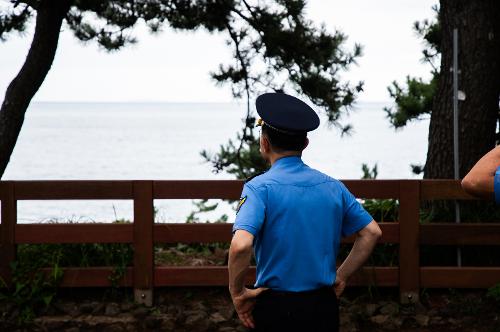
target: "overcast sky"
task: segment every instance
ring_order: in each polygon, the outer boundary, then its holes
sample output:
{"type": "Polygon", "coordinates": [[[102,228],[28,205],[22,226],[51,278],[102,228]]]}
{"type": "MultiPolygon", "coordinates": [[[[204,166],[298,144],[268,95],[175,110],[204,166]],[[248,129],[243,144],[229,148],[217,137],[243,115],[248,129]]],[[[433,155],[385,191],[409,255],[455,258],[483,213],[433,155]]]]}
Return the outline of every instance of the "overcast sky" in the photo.
{"type": "MultiPolygon", "coordinates": [[[[220,63],[227,63],[231,57],[231,49],[225,45],[226,35],[211,35],[202,31],[191,33],[175,33],[167,29],[159,35],[153,36],[140,26],[133,31],[139,42],[118,52],[110,53],[101,50],[93,43],[83,45],[73,37],[70,31],[63,31],[54,63],[45,81],[35,97],[35,101],[114,101],[217,102],[224,102],[233,100],[229,87],[216,87],[208,73],[216,69],[220,63]]],[[[328,29],[339,29],[349,36],[348,45],[358,42],[364,46],[364,56],[358,60],[359,64],[344,75],[344,79],[355,82],[365,80],[365,90],[360,96],[361,101],[389,101],[387,86],[394,80],[402,81],[407,74],[429,77],[429,68],[421,62],[422,44],[412,29],[414,21],[433,17],[432,6],[438,1],[422,0],[384,0],[380,1],[360,0],[308,0],[307,16],[318,25],[324,23],[328,29]]],[[[7,42],[0,43],[0,100],[2,100],[6,87],[19,70],[28,51],[32,35],[28,32],[25,36],[11,35],[7,42]]]]}

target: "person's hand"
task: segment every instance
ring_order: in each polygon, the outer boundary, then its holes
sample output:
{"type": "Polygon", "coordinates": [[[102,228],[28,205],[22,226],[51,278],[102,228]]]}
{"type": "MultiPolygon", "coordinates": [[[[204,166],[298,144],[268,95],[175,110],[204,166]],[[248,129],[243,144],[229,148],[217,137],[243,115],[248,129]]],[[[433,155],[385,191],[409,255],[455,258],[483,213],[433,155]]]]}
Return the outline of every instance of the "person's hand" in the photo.
{"type": "Polygon", "coordinates": [[[252,311],[255,305],[255,298],[262,292],[268,289],[266,288],[261,288],[253,289],[243,288],[242,292],[238,294],[231,294],[232,300],[239,318],[242,322],[245,327],[250,328],[255,328],[255,323],[252,315],[252,311]]]}
{"type": "Polygon", "coordinates": [[[346,286],[346,281],[342,276],[337,273],[335,282],[334,283],[333,287],[337,298],[341,298],[340,297],[344,290],[346,286]]]}

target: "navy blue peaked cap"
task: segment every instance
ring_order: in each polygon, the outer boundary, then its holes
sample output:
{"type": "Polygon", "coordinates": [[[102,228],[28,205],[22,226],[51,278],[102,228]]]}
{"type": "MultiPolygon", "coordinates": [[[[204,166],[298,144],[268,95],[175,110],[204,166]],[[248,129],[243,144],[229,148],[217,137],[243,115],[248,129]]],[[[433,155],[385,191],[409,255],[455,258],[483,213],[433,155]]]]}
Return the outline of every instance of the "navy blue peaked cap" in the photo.
{"type": "Polygon", "coordinates": [[[319,117],[312,108],[302,101],[292,96],[282,93],[266,93],[259,96],[256,100],[256,106],[257,112],[264,122],[272,128],[287,132],[295,133],[308,132],[316,129],[320,123],[319,117]]]}

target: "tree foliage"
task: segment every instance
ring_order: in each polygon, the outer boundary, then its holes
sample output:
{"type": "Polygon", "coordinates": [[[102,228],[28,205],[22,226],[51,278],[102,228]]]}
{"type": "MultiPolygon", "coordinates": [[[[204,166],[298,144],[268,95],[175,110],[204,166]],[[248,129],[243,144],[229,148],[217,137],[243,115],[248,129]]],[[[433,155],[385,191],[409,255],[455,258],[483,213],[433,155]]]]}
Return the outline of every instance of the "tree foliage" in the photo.
{"type": "Polygon", "coordinates": [[[229,42],[234,48],[234,63],[220,66],[217,72],[212,73],[213,79],[219,84],[230,84],[235,98],[247,98],[247,113],[243,123],[243,128],[237,137],[238,144],[231,140],[226,145],[221,145],[219,151],[214,154],[202,150],[202,156],[211,163],[215,172],[225,171],[239,178],[249,177],[264,171],[268,166],[260,159],[258,138],[254,129],[255,115],[250,106],[250,99],[262,92],[269,91],[293,93],[303,95],[320,108],[327,117],[329,123],[340,129],[342,134],[348,133],[352,126],[341,124],[340,119],[344,111],[349,111],[358,93],[362,90],[363,82],[352,85],[348,82],[341,82],[339,75],[350,67],[361,54],[361,45],[355,44],[353,50],[347,51],[344,47],[346,36],[338,30],[331,34],[323,27],[315,28],[311,21],[304,18],[305,1],[277,1],[278,6],[251,6],[243,0],[244,11],[236,13],[246,24],[236,29],[228,28],[230,38],[229,42]]]}
{"type": "Polygon", "coordinates": [[[17,8],[17,6],[8,10],[4,13],[0,13],[0,41],[5,42],[7,39],[8,34],[12,32],[16,32],[23,33],[26,29],[27,23],[32,14],[29,6],[25,6],[22,8],[17,8]]]}
{"type": "Polygon", "coordinates": [[[436,16],[433,20],[426,20],[414,22],[414,30],[418,37],[423,40],[424,45],[422,61],[431,66],[431,79],[427,81],[421,78],[413,77],[408,75],[404,84],[402,85],[395,81],[388,88],[389,95],[395,101],[395,107],[388,107],[384,109],[391,124],[396,128],[404,127],[409,121],[418,120],[423,116],[431,113],[433,100],[436,93],[437,85],[439,78],[439,64],[441,53],[440,47],[441,39],[441,29],[438,17],[439,15],[439,7],[434,5],[433,9],[436,16]]]}

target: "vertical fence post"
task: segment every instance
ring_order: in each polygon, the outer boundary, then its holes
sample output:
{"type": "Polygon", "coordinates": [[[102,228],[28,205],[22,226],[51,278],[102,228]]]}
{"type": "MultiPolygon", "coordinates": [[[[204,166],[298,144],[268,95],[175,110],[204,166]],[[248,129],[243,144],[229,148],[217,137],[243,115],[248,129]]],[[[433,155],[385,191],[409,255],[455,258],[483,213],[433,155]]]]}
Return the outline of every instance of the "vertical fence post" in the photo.
{"type": "Polygon", "coordinates": [[[420,272],[419,241],[419,223],[420,201],[420,180],[400,180],[399,218],[400,234],[399,259],[399,276],[400,298],[401,303],[415,303],[419,301],[420,272]]]}
{"type": "Polygon", "coordinates": [[[15,197],[15,190],[14,183],[10,181],[0,182],[1,212],[0,261],[0,275],[7,285],[10,287],[12,282],[12,272],[9,264],[16,259],[15,230],[15,226],[17,222],[17,205],[15,197]]]}
{"type": "Polygon", "coordinates": [[[133,227],[134,239],[134,268],[133,266],[134,297],[136,302],[141,303],[147,306],[152,306],[153,302],[153,283],[154,263],[153,230],[154,224],[153,191],[153,181],[133,181],[134,203],[134,223],[133,227]]]}

